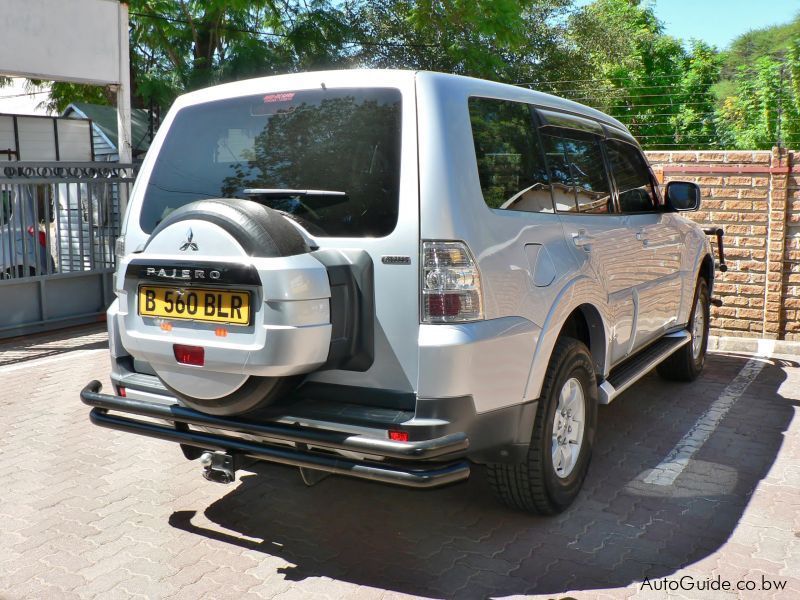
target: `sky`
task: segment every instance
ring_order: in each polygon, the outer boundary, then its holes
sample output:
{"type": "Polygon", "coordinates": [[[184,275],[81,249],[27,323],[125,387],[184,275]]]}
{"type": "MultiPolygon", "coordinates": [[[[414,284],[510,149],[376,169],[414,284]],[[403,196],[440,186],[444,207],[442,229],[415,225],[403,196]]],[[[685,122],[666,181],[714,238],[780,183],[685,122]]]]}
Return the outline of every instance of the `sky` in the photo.
{"type": "Polygon", "coordinates": [[[48,115],[47,110],[38,106],[43,100],[47,100],[47,95],[40,93],[33,95],[26,94],[25,83],[25,79],[21,78],[13,78],[12,85],[0,88],[0,113],[34,115],[48,115]]]}
{"type": "MultiPolygon", "coordinates": [[[[726,48],[733,39],[749,30],[787,23],[800,12],[800,0],[648,0],[654,5],[656,14],[665,25],[667,34],[687,41],[691,38],[700,39],[720,49],[726,48]]],[[[577,0],[579,5],[589,4],[592,0],[577,0]]]]}
{"type": "Polygon", "coordinates": [[[698,38],[723,50],[737,36],[750,30],[788,22],[800,12],[800,0],[655,0],[655,13],[665,24],[667,34],[683,39],[698,38]]]}

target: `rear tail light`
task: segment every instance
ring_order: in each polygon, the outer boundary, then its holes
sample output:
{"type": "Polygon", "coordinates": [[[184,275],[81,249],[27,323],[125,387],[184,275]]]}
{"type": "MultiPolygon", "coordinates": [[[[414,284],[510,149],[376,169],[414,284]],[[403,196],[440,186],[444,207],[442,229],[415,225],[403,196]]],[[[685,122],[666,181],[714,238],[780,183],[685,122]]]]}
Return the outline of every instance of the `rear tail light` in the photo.
{"type": "Polygon", "coordinates": [[[422,247],[422,301],[423,323],[445,323],[475,321],[483,319],[482,297],[479,272],[470,251],[463,242],[455,242],[425,241],[422,247]]]}
{"type": "Polygon", "coordinates": [[[175,357],[178,363],[194,366],[204,366],[204,348],[202,347],[178,344],[174,344],[173,347],[175,357]]]}
{"type": "Polygon", "coordinates": [[[115,240],[114,249],[114,253],[116,258],[117,264],[124,258],[126,251],[125,240],[125,236],[121,235],[115,240]]]}

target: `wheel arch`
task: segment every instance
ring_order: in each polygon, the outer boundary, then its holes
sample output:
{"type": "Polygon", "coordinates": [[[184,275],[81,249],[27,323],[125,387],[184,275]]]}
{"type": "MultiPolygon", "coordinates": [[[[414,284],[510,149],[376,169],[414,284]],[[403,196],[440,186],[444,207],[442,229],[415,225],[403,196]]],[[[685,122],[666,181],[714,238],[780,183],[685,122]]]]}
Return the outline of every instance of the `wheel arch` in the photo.
{"type": "Polygon", "coordinates": [[[584,275],[571,282],[558,295],[546,319],[534,355],[525,391],[525,399],[539,398],[545,373],[557,340],[564,335],[575,337],[586,344],[592,356],[595,371],[599,380],[605,375],[607,368],[609,329],[609,311],[605,296],[597,283],[584,275]]]}
{"type": "Polygon", "coordinates": [[[711,293],[713,287],[715,272],[714,260],[712,256],[706,253],[702,259],[699,270],[698,277],[702,276],[705,278],[709,289],[709,293],[711,293]]]}
{"type": "Polygon", "coordinates": [[[557,339],[565,335],[577,339],[582,342],[589,348],[596,373],[603,373],[605,366],[607,347],[606,329],[599,311],[593,304],[585,303],[578,306],[571,312],[562,325],[557,339]]]}

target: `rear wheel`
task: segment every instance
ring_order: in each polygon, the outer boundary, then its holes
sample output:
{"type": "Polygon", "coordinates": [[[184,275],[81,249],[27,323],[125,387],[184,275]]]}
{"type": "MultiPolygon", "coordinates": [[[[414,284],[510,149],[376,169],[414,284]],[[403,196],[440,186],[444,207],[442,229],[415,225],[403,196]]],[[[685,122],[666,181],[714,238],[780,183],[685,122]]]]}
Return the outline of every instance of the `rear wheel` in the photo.
{"type": "Polygon", "coordinates": [[[584,344],[572,338],[562,337],[556,344],[548,368],[539,402],[531,441],[526,459],[522,464],[492,464],[488,466],[489,480],[495,494],[502,502],[511,507],[539,514],[555,514],[567,508],[578,495],[588,470],[595,433],[597,408],[597,385],[590,353],[584,344]]]}
{"type": "Polygon", "coordinates": [[[691,342],[685,345],[656,367],[659,375],[669,380],[690,382],[697,378],[702,371],[704,365],[709,333],[710,309],[708,286],[705,279],[700,277],[697,284],[689,328],[692,337],[691,342]]]}

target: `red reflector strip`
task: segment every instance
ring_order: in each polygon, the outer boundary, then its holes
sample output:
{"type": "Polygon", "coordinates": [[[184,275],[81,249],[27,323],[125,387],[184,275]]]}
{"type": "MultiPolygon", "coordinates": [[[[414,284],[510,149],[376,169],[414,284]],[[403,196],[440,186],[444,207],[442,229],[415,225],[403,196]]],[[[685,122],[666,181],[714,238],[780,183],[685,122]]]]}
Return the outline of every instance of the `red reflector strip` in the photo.
{"type": "Polygon", "coordinates": [[[450,316],[454,316],[458,315],[461,308],[461,300],[459,295],[455,294],[441,293],[427,295],[428,307],[429,315],[439,317],[450,316]]]}
{"type": "Polygon", "coordinates": [[[393,441],[398,441],[405,442],[409,441],[409,436],[408,432],[395,430],[391,430],[387,433],[389,434],[389,439],[393,441]]]}
{"type": "Polygon", "coordinates": [[[196,366],[204,366],[204,347],[177,344],[173,344],[174,355],[178,363],[196,366]]]}
{"type": "Polygon", "coordinates": [[[127,397],[126,387],[119,387],[118,391],[118,395],[121,397],[127,397]]]}

